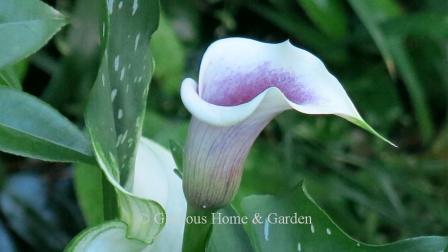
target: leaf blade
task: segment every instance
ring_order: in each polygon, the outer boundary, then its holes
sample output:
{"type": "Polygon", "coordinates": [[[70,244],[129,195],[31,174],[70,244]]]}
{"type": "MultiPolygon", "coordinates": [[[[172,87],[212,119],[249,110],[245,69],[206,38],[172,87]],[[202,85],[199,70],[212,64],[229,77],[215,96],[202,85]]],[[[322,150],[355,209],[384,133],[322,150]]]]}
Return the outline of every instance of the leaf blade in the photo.
{"type": "Polygon", "coordinates": [[[156,222],[154,216],[159,214],[164,215],[164,211],[160,204],[154,201],[139,197],[133,193],[133,178],[137,145],[141,137],[147,96],[149,89],[149,84],[153,71],[153,63],[149,48],[149,42],[151,35],[157,27],[159,14],[159,5],[157,0],[145,1],[134,0],[125,2],[103,1],[103,20],[101,24],[101,45],[103,50],[102,57],[97,78],[91,92],[86,113],[86,123],[98,163],[117,193],[117,197],[120,219],[128,225],[127,236],[150,244],[165,224],[156,222]]]}
{"type": "Polygon", "coordinates": [[[306,251],[312,249],[318,251],[412,251],[416,252],[433,251],[443,251],[448,244],[448,237],[430,236],[407,239],[388,244],[380,245],[373,245],[360,242],[347,235],[316,203],[307,192],[303,184],[302,187],[285,194],[276,196],[270,195],[261,195],[249,196],[243,199],[240,206],[238,206],[238,213],[242,216],[255,216],[258,212],[263,218],[263,222],[260,224],[250,222],[243,226],[248,234],[255,251],[273,251],[272,249],[283,251],[306,251]],[[274,222],[283,216],[292,216],[295,214],[306,217],[310,215],[311,219],[307,224],[299,224],[289,223],[283,224],[274,222]]]}
{"type": "Polygon", "coordinates": [[[342,5],[343,2],[339,0],[325,0],[321,1],[303,0],[296,0],[302,7],[306,13],[315,25],[326,34],[331,37],[337,39],[341,39],[346,35],[348,30],[347,25],[347,18],[342,5]]]}
{"type": "Polygon", "coordinates": [[[50,161],[73,162],[93,162],[92,155],[89,143],[83,133],[67,119],[48,105],[31,95],[8,88],[0,88],[0,107],[5,109],[0,114],[0,150],[10,153],[18,155],[50,161]]]}
{"type": "Polygon", "coordinates": [[[43,2],[35,0],[26,0],[18,2],[13,0],[3,0],[0,3],[0,34],[3,34],[0,38],[0,55],[3,55],[0,59],[0,68],[13,64],[35,52],[48,42],[50,38],[60,30],[66,23],[65,17],[57,11],[43,2]]]}

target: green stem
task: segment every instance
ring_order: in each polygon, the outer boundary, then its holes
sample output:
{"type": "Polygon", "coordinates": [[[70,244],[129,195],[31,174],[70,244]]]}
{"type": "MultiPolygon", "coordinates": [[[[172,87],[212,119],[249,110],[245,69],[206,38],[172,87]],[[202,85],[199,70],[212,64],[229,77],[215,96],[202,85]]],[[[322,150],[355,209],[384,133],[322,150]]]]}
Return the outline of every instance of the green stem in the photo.
{"type": "Polygon", "coordinates": [[[102,183],[103,205],[103,217],[105,221],[114,219],[116,218],[118,213],[117,204],[116,193],[113,187],[108,180],[106,176],[102,173],[102,183]]]}
{"type": "Polygon", "coordinates": [[[196,209],[189,206],[187,208],[187,217],[184,230],[183,243],[182,252],[205,252],[211,232],[212,228],[212,216],[213,210],[207,209],[196,209]]]}

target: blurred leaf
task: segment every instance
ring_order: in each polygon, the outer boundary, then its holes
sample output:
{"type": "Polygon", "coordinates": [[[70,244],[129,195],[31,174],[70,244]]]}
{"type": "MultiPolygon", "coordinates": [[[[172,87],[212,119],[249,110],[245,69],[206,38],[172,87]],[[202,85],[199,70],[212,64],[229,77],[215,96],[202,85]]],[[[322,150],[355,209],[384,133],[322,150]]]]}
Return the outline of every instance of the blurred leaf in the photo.
{"type": "Polygon", "coordinates": [[[326,34],[331,37],[337,39],[342,39],[347,33],[347,19],[345,11],[343,7],[343,2],[340,0],[321,0],[317,1],[313,0],[297,0],[302,7],[306,13],[316,26],[326,34]]]}
{"type": "MultiPolygon", "coordinates": [[[[377,129],[387,135],[393,134],[393,127],[396,125],[403,113],[402,105],[400,101],[399,90],[387,73],[387,72],[382,63],[377,61],[374,65],[367,65],[365,64],[360,67],[363,69],[349,69],[350,76],[343,79],[343,82],[348,90],[357,96],[352,98],[354,103],[358,107],[360,111],[365,111],[365,119],[377,129]]],[[[340,137],[340,132],[336,132],[338,136],[335,137],[340,137]]],[[[316,136],[316,140],[320,139],[316,136]]]]}
{"type": "Polygon", "coordinates": [[[5,86],[18,89],[20,90],[21,88],[21,84],[19,79],[13,67],[9,66],[0,70],[0,86],[4,85],[5,86]]]}
{"type": "Polygon", "coordinates": [[[45,101],[67,113],[75,116],[80,119],[84,111],[90,89],[95,79],[98,70],[99,56],[99,21],[98,14],[100,9],[101,1],[80,0],[74,2],[75,6],[70,18],[72,23],[76,24],[69,27],[68,33],[65,38],[67,50],[67,55],[63,57],[42,96],[45,101]],[[66,91],[71,89],[71,93],[66,91]]]}
{"type": "Polygon", "coordinates": [[[166,147],[170,149],[170,141],[174,141],[180,145],[182,145],[187,134],[188,126],[188,121],[175,120],[165,117],[154,112],[148,112],[144,120],[143,135],[148,138],[152,139],[160,143],[166,147]]]}
{"type": "Polygon", "coordinates": [[[422,90],[423,85],[418,76],[414,65],[407,50],[403,45],[402,41],[398,38],[396,39],[391,39],[389,45],[391,49],[392,53],[398,69],[403,78],[405,84],[412,102],[413,107],[416,118],[417,123],[420,129],[420,134],[423,142],[426,143],[430,140],[434,133],[434,127],[431,118],[431,112],[426,100],[425,93],[423,89],[422,90]]]}
{"type": "Polygon", "coordinates": [[[101,168],[95,166],[84,164],[76,164],[74,172],[74,178],[75,186],[78,202],[82,211],[84,217],[89,227],[97,225],[104,221],[103,210],[102,179],[101,168]]]}
{"type": "Polygon", "coordinates": [[[20,81],[23,81],[27,73],[29,63],[27,62],[29,61],[25,59],[14,65],[14,69],[20,81]]]}
{"type": "MultiPolygon", "coordinates": [[[[163,224],[155,222],[153,215],[164,214],[162,207],[156,202],[138,197],[132,194],[136,148],[141,136],[149,84],[153,70],[152,58],[149,52],[149,42],[151,35],[157,28],[159,15],[159,5],[157,0],[145,1],[135,1],[118,2],[110,1],[102,1],[101,44],[103,51],[98,75],[90,95],[86,113],[86,124],[90,135],[97,160],[107,179],[113,186],[117,194],[120,218],[128,227],[127,237],[135,238],[150,243],[162,228],[163,224]]],[[[110,195],[102,195],[104,199],[110,195]]]]}
{"type": "Polygon", "coordinates": [[[93,162],[90,146],[86,138],[80,130],[67,119],[48,105],[34,97],[25,93],[8,88],[0,88],[0,107],[4,109],[0,114],[0,150],[17,155],[50,161],[73,162],[93,162]]]}
{"type": "Polygon", "coordinates": [[[319,52],[319,56],[321,56],[324,61],[337,62],[343,62],[347,57],[346,51],[343,45],[337,41],[332,41],[332,43],[328,43],[328,36],[315,29],[307,23],[305,19],[300,16],[295,12],[289,9],[283,10],[278,10],[266,4],[259,4],[251,1],[248,8],[270,22],[281,30],[289,34],[289,36],[298,41],[300,45],[319,52]]]}
{"type": "Polygon", "coordinates": [[[325,36],[309,26],[305,21],[297,17],[296,13],[286,13],[282,11],[277,10],[264,4],[256,4],[252,3],[247,5],[249,8],[264,18],[270,21],[281,29],[289,33],[295,37],[299,41],[305,45],[312,48],[317,48],[321,49],[326,46],[325,44],[326,38],[325,36]]]}
{"type": "Polygon", "coordinates": [[[15,175],[9,178],[2,191],[0,199],[0,206],[8,224],[16,233],[36,250],[45,251],[59,251],[69,241],[70,237],[68,233],[64,231],[61,221],[72,224],[73,215],[66,214],[65,219],[59,219],[57,212],[63,210],[54,207],[50,207],[51,200],[48,193],[48,185],[41,177],[31,174],[21,174],[15,175]]]}
{"type": "Polygon", "coordinates": [[[76,236],[67,246],[64,251],[69,252],[78,252],[93,251],[97,252],[124,251],[142,251],[148,245],[137,240],[126,238],[126,224],[119,221],[111,221],[88,229],[76,236]]]}
{"type": "Polygon", "coordinates": [[[318,251],[402,251],[427,252],[431,251],[435,252],[442,251],[448,246],[448,237],[438,237],[434,236],[414,238],[408,239],[385,245],[371,245],[359,242],[350,237],[337,226],[322,209],[318,207],[302,185],[302,191],[298,188],[287,194],[278,196],[264,195],[250,196],[242,200],[240,207],[237,207],[240,216],[249,216],[250,219],[258,213],[261,217],[261,223],[254,223],[250,221],[244,227],[249,236],[251,243],[256,251],[307,251],[311,249],[318,251]],[[286,223],[275,223],[275,216],[278,222],[282,216],[294,216],[295,213],[298,219],[303,215],[302,224],[286,223]],[[311,218],[306,220],[307,215],[311,218]]]}
{"type": "Polygon", "coordinates": [[[16,248],[15,244],[2,222],[0,222],[0,250],[2,251],[9,252],[13,252],[17,251],[16,248]]]}
{"type": "Polygon", "coordinates": [[[28,67],[28,61],[25,59],[11,66],[7,66],[0,70],[0,86],[2,85],[12,87],[20,90],[22,89],[21,82],[24,78],[28,67]]]}
{"type": "Polygon", "coordinates": [[[180,41],[172,27],[169,20],[163,15],[161,15],[159,27],[152,37],[150,46],[156,63],[155,68],[154,77],[161,82],[161,87],[168,95],[174,95],[178,93],[180,89],[180,86],[185,68],[185,62],[186,58],[184,49],[180,41]]]}
{"type": "Polygon", "coordinates": [[[382,55],[389,71],[393,75],[395,75],[395,66],[391,50],[388,44],[387,38],[384,33],[380,27],[380,23],[388,19],[400,15],[401,11],[399,7],[394,0],[386,0],[366,1],[348,0],[351,6],[366,27],[376,44],[382,55]]]}
{"type": "Polygon", "coordinates": [[[411,99],[416,116],[417,122],[419,125],[421,137],[423,142],[427,142],[433,135],[433,128],[430,111],[426,102],[424,91],[415,69],[403,44],[402,38],[397,36],[388,36],[381,28],[381,24],[387,20],[397,16],[401,14],[400,7],[392,0],[364,1],[348,0],[352,7],[368,30],[384,58],[389,71],[393,76],[395,73],[395,68],[397,67],[404,80],[411,99]]]}
{"type": "Polygon", "coordinates": [[[35,0],[23,0],[19,1],[13,0],[2,0],[0,3],[0,56],[0,68],[13,64],[37,51],[40,48],[47,43],[50,38],[64,26],[66,22],[64,16],[57,11],[41,1],[35,0]]]}
{"type": "Polygon", "coordinates": [[[381,29],[390,36],[397,36],[402,37],[410,35],[423,36],[428,36],[437,39],[448,39],[448,13],[427,12],[423,11],[422,12],[414,13],[397,17],[387,20],[381,25],[381,29]]]}

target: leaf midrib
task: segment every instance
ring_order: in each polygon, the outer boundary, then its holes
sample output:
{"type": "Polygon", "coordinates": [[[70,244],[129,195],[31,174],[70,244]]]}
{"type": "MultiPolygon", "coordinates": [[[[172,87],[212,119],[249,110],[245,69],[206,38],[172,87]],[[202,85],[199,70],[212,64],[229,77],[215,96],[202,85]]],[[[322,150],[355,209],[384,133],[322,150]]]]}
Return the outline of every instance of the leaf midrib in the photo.
{"type": "Polygon", "coordinates": [[[35,19],[30,19],[18,21],[14,21],[4,22],[0,23],[0,28],[3,26],[14,25],[19,24],[23,24],[35,22],[48,21],[60,21],[65,22],[66,20],[66,19],[62,17],[63,18],[55,18],[47,19],[49,18],[35,19]]]}

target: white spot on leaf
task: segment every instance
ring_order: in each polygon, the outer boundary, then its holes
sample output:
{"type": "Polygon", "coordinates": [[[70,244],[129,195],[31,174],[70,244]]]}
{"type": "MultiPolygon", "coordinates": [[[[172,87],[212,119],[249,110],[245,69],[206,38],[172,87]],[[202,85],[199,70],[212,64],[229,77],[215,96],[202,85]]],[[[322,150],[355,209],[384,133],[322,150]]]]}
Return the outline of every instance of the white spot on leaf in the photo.
{"type": "Polygon", "coordinates": [[[111,92],[111,101],[113,102],[117,94],[117,89],[113,89],[111,92]]]}
{"type": "Polygon", "coordinates": [[[121,142],[122,134],[120,134],[117,139],[115,147],[118,147],[119,146],[121,142]]]}
{"type": "Polygon", "coordinates": [[[328,228],[326,228],[326,233],[329,235],[331,235],[331,230],[328,228]]]}
{"type": "Polygon", "coordinates": [[[297,247],[297,251],[301,252],[299,251],[301,251],[301,244],[302,243],[298,242],[297,247]]]}
{"type": "Polygon", "coordinates": [[[120,62],[120,57],[121,56],[117,55],[114,60],[114,67],[115,71],[118,71],[120,62]]]}
{"type": "Polygon", "coordinates": [[[132,8],[132,15],[136,15],[135,14],[138,8],[138,0],[134,0],[132,8]]]}
{"type": "Polygon", "coordinates": [[[107,6],[109,15],[113,13],[113,8],[114,0],[107,0],[107,6]]]}
{"type": "Polygon", "coordinates": [[[126,130],[123,136],[122,136],[120,144],[123,144],[124,143],[127,136],[128,130],[126,130]]]}
{"type": "Polygon", "coordinates": [[[123,110],[121,109],[119,109],[117,113],[117,119],[121,119],[123,116],[123,110]]]}
{"type": "Polygon", "coordinates": [[[269,239],[269,223],[270,222],[266,221],[264,223],[264,238],[267,242],[269,239]]]}
{"type": "Polygon", "coordinates": [[[125,68],[124,66],[121,70],[120,77],[120,81],[123,81],[125,73],[125,68]]]}
{"type": "Polygon", "coordinates": [[[311,233],[315,233],[315,230],[313,225],[310,226],[311,229],[311,233]]]}
{"type": "Polygon", "coordinates": [[[139,32],[136,36],[134,45],[134,49],[136,52],[139,42],[140,38],[140,34],[139,32]]]}
{"type": "Polygon", "coordinates": [[[123,1],[120,1],[118,5],[118,8],[121,9],[122,9],[123,5],[123,1]]]}

